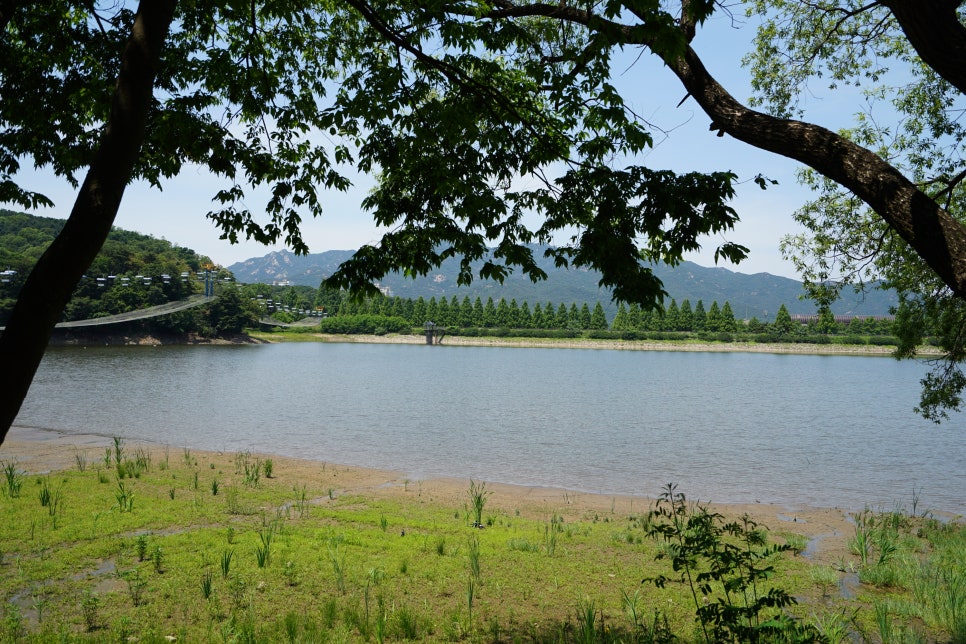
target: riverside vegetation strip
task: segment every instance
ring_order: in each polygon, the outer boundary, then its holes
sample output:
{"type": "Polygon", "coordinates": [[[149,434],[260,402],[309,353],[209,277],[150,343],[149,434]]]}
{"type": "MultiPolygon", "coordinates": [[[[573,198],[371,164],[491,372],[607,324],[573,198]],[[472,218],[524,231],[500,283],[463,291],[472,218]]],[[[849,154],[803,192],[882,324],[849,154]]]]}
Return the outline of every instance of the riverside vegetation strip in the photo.
{"type": "MultiPolygon", "coordinates": [[[[570,493],[537,493],[479,482],[406,481],[385,473],[244,453],[220,454],[124,443],[120,438],[101,447],[62,448],[38,461],[15,442],[1,450],[4,520],[0,528],[3,641],[209,641],[377,641],[414,639],[440,641],[706,641],[695,611],[722,597],[717,581],[696,596],[668,562],[679,551],[654,534],[662,519],[649,513],[655,503],[643,498],[610,499],[570,493]],[[641,581],[666,576],[662,589],[641,581]],[[57,456],[61,469],[40,471],[57,456]]],[[[761,521],[773,530],[761,534],[769,545],[790,545],[755,564],[775,569],[758,589],[780,588],[799,601],[779,613],[797,617],[827,641],[966,641],[966,532],[960,523],[930,520],[914,502],[911,508],[863,512],[832,530],[820,525],[822,513],[761,521]]]]}

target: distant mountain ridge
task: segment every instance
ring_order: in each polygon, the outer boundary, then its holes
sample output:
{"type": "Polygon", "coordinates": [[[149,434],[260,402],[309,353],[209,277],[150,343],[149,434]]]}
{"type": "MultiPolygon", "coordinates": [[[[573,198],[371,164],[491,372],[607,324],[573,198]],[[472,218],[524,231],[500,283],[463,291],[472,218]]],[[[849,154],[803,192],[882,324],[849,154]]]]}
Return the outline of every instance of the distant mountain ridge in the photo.
{"type": "MultiPolygon", "coordinates": [[[[601,302],[610,321],[617,310],[609,291],[598,287],[599,274],[586,269],[557,269],[551,260],[543,257],[543,248],[533,247],[538,265],[550,276],[546,281],[534,283],[518,272],[509,275],[503,284],[478,280],[466,287],[456,287],[459,260],[449,258],[439,269],[424,277],[410,279],[398,274],[389,275],[380,284],[396,296],[418,298],[463,296],[524,301],[530,304],[590,303],[601,302]]],[[[791,314],[811,314],[815,312],[814,303],[800,299],[804,289],[799,281],[764,273],[749,275],[719,267],[707,268],[691,262],[684,262],[677,267],[657,266],[654,271],[664,284],[665,289],[679,304],[686,298],[694,305],[701,299],[707,309],[713,301],[730,303],[736,318],[771,320],[781,304],[785,304],[791,314]]],[[[300,257],[288,251],[273,252],[228,266],[239,281],[250,283],[288,282],[315,288],[356,251],[350,250],[334,250],[300,257]]],[[[25,276],[46,247],[63,226],[64,221],[0,209],[0,270],[12,269],[25,276]]],[[[192,251],[146,235],[115,229],[89,271],[93,274],[108,274],[118,271],[116,258],[130,256],[132,247],[151,248],[154,256],[172,254],[172,260],[197,262],[208,258],[198,256],[192,251]]],[[[836,315],[886,316],[898,301],[894,292],[874,290],[861,296],[846,291],[844,298],[832,307],[836,315]]],[[[157,268],[157,274],[175,269],[166,266],[157,268]]]]}
{"type": "MultiPolygon", "coordinates": [[[[537,303],[602,302],[610,320],[616,310],[609,291],[598,287],[599,273],[586,269],[559,269],[536,248],[534,254],[538,264],[548,275],[548,280],[534,283],[518,272],[509,275],[503,284],[477,280],[468,286],[457,287],[458,259],[447,259],[438,269],[427,276],[411,279],[397,273],[386,276],[379,284],[393,295],[411,298],[450,297],[474,297],[527,301],[531,307],[537,303]]],[[[707,309],[714,300],[720,304],[729,301],[737,318],[771,320],[782,303],[793,314],[813,314],[816,310],[814,302],[800,299],[804,292],[800,281],[765,273],[745,274],[718,267],[704,267],[692,262],[683,262],[675,267],[661,265],[654,268],[655,275],[661,279],[668,294],[679,303],[688,298],[693,306],[701,299],[707,309]]],[[[316,287],[355,252],[351,250],[334,250],[302,256],[283,250],[227,266],[238,280],[247,283],[276,283],[281,282],[316,287]]],[[[898,301],[894,292],[874,290],[864,294],[844,293],[843,298],[831,308],[835,315],[887,316],[898,301]]]]}

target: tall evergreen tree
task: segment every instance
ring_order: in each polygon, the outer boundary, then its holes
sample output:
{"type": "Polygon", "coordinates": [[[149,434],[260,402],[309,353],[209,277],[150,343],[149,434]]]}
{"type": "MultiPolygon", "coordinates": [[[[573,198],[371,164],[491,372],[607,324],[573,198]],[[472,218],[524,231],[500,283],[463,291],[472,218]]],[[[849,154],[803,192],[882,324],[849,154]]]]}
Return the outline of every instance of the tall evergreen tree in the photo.
{"type": "Polygon", "coordinates": [[[496,307],[496,326],[500,328],[509,328],[513,327],[509,307],[505,299],[501,297],[496,307]]]}
{"type": "Polygon", "coordinates": [[[455,294],[450,299],[449,304],[450,326],[460,327],[460,303],[455,294]]]}
{"type": "Polygon", "coordinates": [[[736,332],[738,329],[738,325],[735,319],[732,308],[729,302],[725,301],[721,311],[722,330],[729,332],[736,332]]]}
{"type": "Polygon", "coordinates": [[[792,320],[788,311],[784,304],[781,304],[777,313],[773,327],[776,333],[781,336],[791,335],[795,329],[795,324],[792,320]]]}
{"type": "Polygon", "coordinates": [[[555,328],[564,329],[568,328],[569,321],[569,317],[566,305],[562,301],[556,311],[555,324],[555,328]]]}
{"type": "Polygon", "coordinates": [[[834,334],[837,330],[838,326],[828,304],[824,304],[819,307],[817,329],[819,333],[828,334],[834,334]]]}
{"type": "Polygon", "coordinates": [[[617,331],[622,331],[629,330],[631,327],[628,322],[628,312],[626,307],[622,301],[619,305],[612,324],[612,330],[617,331]]]}
{"type": "Polygon", "coordinates": [[[595,306],[592,313],[589,326],[590,329],[601,330],[606,330],[608,327],[606,316],[603,308],[600,302],[598,301],[595,306]]]}
{"type": "Polygon", "coordinates": [[[413,313],[410,321],[415,326],[421,326],[430,320],[427,315],[427,305],[423,297],[424,296],[419,296],[413,306],[413,313]]]}
{"type": "Polygon", "coordinates": [[[646,330],[646,329],[643,323],[641,307],[635,303],[631,303],[628,309],[628,328],[632,330],[646,330]]]}
{"type": "Polygon", "coordinates": [[[532,324],[533,328],[540,329],[548,328],[543,309],[543,308],[539,302],[534,307],[532,318],[532,324]]]}
{"type": "Polygon", "coordinates": [[[487,301],[483,309],[482,326],[488,328],[496,327],[498,324],[497,312],[492,297],[488,297],[487,301]]]}
{"type": "Polygon", "coordinates": [[[692,308],[689,299],[684,299],[681,304],[677,326],[674,330],[681,331],[692,331],[694,328],[694,320],[692,308]]]}
{"type": "Polygon", "coordinates": [[[485,316],[484,307],[480,297],[479,296],[475,298],[473,306],[473,317],[472,326],[474,327],[481,328],[485,326],[485,316]]]}
{"type": "Polygon", "coordinates": [[[692,315],[692,330],[698,332],[706,330],[707,314],[701,299],[699,299],[696,304],[692,315]]]}
{"type": "Polygon", "coordinates": [[[667,308],[661,324],[661,330],[676,331],[682,324],[680,310],[674,298],[672,298],[671,303],[667,308]]]}
{"type": "Polygon", "coordinates": [[[591,328],[591,313],[588,305],[585,301],[581,307],[579,315],[579,320],[580,328],[585,330],[591,328]]]}
{"type": "Polygon", "coordinates": [[[510,328],[522,328],[522,325],[520,321],[520,309],[514,297],[509,304],[509,316],[510,328]]]}
{"type": "Polygon", "coordinates": [[[449,303],[446,297],[441,297],[439,301],[436,304],[436,311],[435,318],[433,318],[437,325],[447,327],[452,325],[452,319],[449,303]]]}
{"type": "Polygon", "coordinates": [[[575,302],[572,302],[568,312],[567,321],[565,328],[574,329],[579,329],[583,328],[580,316],[580,312],[575,302]]]}
{"type": "Polygon", "coordinates": [[[519,318],[519,324],[521,328],[529,329],[533,327],[533,318],[527,302],[525,299],[520,309],[519,318]]]}
{"type": "Polygon", "coordinates": [[[712,304],[707,313],[705,324],[705,330],[712,332],[720,332],[724,330],[722,326],[721,312],[716,299],[712,304]]]}
{"type": "Polygon", "coordinates": [[[461,328],[466,328],[474,326],[474,312],[473,305],[468,296],[464,296],[459,309],[459,321],[458,323],[461,328]]]}

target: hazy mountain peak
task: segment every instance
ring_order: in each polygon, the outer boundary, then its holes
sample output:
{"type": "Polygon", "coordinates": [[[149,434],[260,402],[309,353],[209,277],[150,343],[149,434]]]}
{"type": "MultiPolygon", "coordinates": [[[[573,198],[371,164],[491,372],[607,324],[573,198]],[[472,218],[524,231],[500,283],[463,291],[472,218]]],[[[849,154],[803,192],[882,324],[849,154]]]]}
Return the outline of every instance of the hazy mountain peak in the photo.
{"type": "MultiPolygon", "coordinates": [[[[547,280],[535,284],[517,271],[509,275],[503,284],[478,280],[467,286],[457,287],[458,259],[449,259],[427,276],[411,279],[398,274],[387,275],[380,283],[392,295],[415,298],[471,298],[516,299],[519,304],[526,300],[531,307],[537,303],[602,303],[611,320],[616,309],[610,292],[598,286],[599,273],[586,269],[559,269],[536,248],[534,254],[538,264],[549,276],[547,280]]],[[[801,282],[767,273],[744,274],[720,266],[706,267],[686,261],[675,267],[656,265],[652,270],[663,282],[669,297],[679,302],[689,298],[693,306],[700,299],[707,309],[714,300],[721,305],[728,301],[738,318],[772,319],[782,303],[793,314],[810,314],[816,311],[814,303],[802,300],[803,290],[801,282]]],[[[353,250],[335,250],[301,256],[282,250],[228,266],[239,281],[251,283],[291,283],[315,288],[353,254],[353,250]]],[[[836,315],[888,315],[897,302],[894,292],[872,291],[863,295],[849,293],[832,308],[836,315]]]]}

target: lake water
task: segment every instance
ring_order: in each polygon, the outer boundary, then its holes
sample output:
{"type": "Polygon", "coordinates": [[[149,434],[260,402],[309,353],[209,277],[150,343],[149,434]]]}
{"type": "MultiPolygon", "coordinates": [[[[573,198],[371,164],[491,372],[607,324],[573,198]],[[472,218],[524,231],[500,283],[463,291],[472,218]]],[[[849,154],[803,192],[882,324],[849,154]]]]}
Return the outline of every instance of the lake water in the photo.
{"type": "Polygon", "coordinates": [[[966,515],[966,414],[938,427],[913,414],[925,365],[883,357],[785,355],[749,353],[675,352],[320,343],[293,343],[251,346],[208,346],[51,348],[15,424],[152,441],[178,448],[262,452],[399,471],[413,480],[452,477],[611,494],[657,495],[668,481],[692,498],[717,502],[752,502],[891,509],[898,503],[910,508],[914,493],[922,507],[966,515]]]}

